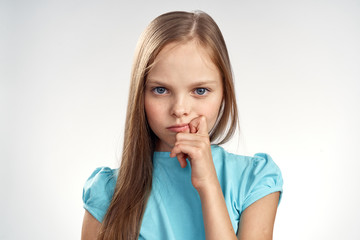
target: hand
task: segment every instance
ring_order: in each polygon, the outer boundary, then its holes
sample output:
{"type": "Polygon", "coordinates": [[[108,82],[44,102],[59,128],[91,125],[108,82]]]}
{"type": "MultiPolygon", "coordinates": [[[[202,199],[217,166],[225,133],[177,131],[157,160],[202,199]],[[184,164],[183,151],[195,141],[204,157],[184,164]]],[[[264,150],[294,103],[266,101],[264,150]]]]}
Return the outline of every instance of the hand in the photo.
{"type": "Polygon", "coordinates": [[[206,119],[203,115],[199,117],[195,118],[189,123],[190,132],[177,133],[176,137],[176,141],[174,146],[170,153],[170,157],[174,157],[176,156],[182,168],[186,167],[187,163],[185,158],[189,159],[191,166],[191,178],[193,186],[198,190],[204,188],[208,184],[210,184],[214,181],[218,181],[215,169],[213,162],[211,151],[211,146],[207,126],[206,119]]]}

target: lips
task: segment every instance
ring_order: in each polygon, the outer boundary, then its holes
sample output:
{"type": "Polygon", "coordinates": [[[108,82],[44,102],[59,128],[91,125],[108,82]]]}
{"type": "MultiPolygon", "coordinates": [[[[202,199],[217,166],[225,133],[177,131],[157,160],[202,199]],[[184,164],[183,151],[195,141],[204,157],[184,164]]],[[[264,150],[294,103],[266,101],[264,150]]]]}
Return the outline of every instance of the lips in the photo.
{"type": "Polygon", "coordinates": [[[184,132],[188,130],[189,129],[189,125],[187,124],[176,124],[178,125],[174,125],[167,128],[169,130],[173,132],[184,132]]]}

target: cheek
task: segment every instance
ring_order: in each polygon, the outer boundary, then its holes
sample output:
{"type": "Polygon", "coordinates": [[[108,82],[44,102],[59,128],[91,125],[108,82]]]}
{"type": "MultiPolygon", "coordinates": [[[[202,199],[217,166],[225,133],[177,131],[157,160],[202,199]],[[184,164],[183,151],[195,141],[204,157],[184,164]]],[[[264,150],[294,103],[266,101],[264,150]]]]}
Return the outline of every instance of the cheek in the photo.
{"type": "Polygon", "coordinates": [[[219,112],[217,108],[209,108],[208,111],[208,127],[211,129],[215,123],[216,119],[217,119],[218,113],[219,112]]]}
{"type": "MultiPolygon", "coordinates": [[[[165,108],[165,107],[155,102],[151,101],[148,100],[147,102],[145,99],[145,111],[148,121],[150,125],[156,124],[160,118],[158,117],[164,114],[165,108]]],[[[150,126],[153,127],[155,126],[150,126]]]]}
{"type": "Polygon", "coordinates": [[[221,104],[221,100],[217,100],[212,102],[202,106],[202,107],[200,110],[202,115],[206,116],[207,120],[208,130],[212,130],[211,129],[214,125],[218,116],[221,104]]]}

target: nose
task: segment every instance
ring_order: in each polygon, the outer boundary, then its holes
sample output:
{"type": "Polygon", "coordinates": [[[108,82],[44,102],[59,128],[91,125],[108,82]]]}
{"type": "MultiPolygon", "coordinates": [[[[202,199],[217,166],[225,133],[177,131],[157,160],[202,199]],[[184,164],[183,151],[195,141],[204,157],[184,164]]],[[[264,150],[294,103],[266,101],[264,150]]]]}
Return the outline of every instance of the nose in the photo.
{"type": "Polygon", "coordinates": [[[188,103],[184,97],[178,97],[173,101],[171,109],[171,115],[176,116],[174,117],[180,118],[184,116],[188,116],[189,114],[190,108],[190,104],[188,103]]]}

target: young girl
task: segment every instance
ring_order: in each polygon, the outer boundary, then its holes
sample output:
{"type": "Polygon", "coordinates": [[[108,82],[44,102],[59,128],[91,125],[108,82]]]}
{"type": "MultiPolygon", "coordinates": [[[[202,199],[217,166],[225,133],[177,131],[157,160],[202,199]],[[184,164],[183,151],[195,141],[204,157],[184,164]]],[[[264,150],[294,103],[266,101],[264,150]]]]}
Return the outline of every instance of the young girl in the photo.
{"type": "Polygon", "coordinates": [[[229,153],[217,145],[228,141],[235,131],[238,119],[233,80],[227,48],[219,28],[210,16],[202,12],[171,12],[162,15],[153,20],[140,38],[132,71],[131,84],[127,112],[124,143],[120,170],[105,167],[96,169],[84,186],[83,197],[85,212],[81,239],[154,239],[159,240],[218,239],[272,239],[273,227],[277,208],[282,188],[282,179],[280,170],[267,154],[256,154],[253,158],[229,153]]]}

